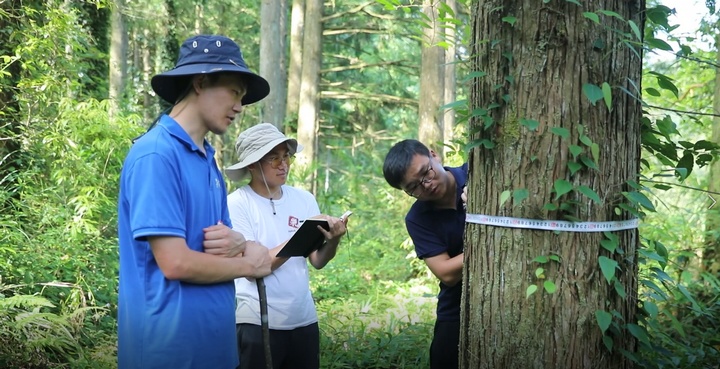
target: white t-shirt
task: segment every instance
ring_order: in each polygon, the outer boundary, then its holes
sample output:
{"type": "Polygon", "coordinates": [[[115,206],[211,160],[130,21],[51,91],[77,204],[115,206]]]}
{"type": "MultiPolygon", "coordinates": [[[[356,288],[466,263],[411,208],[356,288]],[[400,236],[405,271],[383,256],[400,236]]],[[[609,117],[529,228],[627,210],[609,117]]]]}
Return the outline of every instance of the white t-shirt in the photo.
{"type": "MultiPolygon", "coordinates": [[[[273,200],[276,214],[274,215],[270,200],[255,193],[249,186],[245,185],[228,195],[228,206],[233,229],[243,234],[246,239],[256,241],[269,248],[273,248],[289,239],[300,226],[300,221],[320,214],[317,202],[313,195],[306,191],[289,186],[282,185],[282,198],[273,200]]],[[[272,273],[264,278],[268,303],[269,329],[288,330],[309,325],[318,321],[314,303],[309,286],[309,277],[307,261],[302,257],[292,257],[272,273]]],[[[236,323],[261,324],[259,299],[256,282],[243,278],[239,278],[235,280],[236,296],[236,323]]]]}

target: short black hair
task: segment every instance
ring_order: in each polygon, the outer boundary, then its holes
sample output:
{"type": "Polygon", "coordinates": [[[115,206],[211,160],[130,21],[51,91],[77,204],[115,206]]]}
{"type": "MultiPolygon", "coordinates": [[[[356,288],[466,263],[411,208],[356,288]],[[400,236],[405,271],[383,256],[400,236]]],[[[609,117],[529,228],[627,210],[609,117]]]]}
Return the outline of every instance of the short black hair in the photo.
{"type": "Polygon", "coordinates": [[[401,189],[401,184],[406,173],[415,155],[430,156],[430,149],[418,140],[411,139],[407,139],[397,143],[390,149],[385,158],[383,168],[383,174],[388,184],[394,188],[401,189]]]}

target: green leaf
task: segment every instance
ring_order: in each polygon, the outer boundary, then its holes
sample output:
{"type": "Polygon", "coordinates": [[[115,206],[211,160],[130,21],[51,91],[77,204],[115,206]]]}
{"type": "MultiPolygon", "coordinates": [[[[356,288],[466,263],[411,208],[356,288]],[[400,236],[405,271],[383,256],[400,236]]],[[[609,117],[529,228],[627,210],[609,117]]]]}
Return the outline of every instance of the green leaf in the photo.
{"type": "Polygon", "coordinates": [[[597,193],[593,190],[587,186],[581,185],[577,188],[579,192],[580,192],[587,197],[591,199],[597,203],[600,204],[602,203],[597,193]]]}
{"type": "Polygon", "coordinates": [[[530,285],[529,285],[526,291],[526,298],[529,298],[532,294],[536,292],[538,288],[536,285],[532,284],[530,285]]]}
{"type": "Polygon", "coordinates": [[[504,17],[501,19],[502,21],[510,24],[510,25],[514,25],[517,19],[518,18],[511,16],[507,16],[509,17],[504,17]]]}
{"type": "Polygon", "coordinates": [[[613,345],[614,341],[613,341],[612,337],[605,335],[602,338],[605,346],[608,350],[608,351],[612,352],[613,345]]]}
{"type": "Polygon", "coordinates": [[[510,198],[511,192],[512,191],[506,190],[502,192],[500,196],[500,206],[504,206],[502,205],[510,198]]]}
{"type": "Polygon", "coordinates": [[[649,344],[649,339],[647,335],[646,330],[640,326],[635,324],[627,324],[627,328],[630,333],[636,338],[640,341],[649,344]]]}
{"type": "Polygon", "coordinates": [[[611,87],[607,82],[603,82],[602,87],[602,92],[605,103],[609,111],[612,111],[612,91],[611,87]]]}
{"type": "Polygon", "coordinates": [[[567,165],[570,170],[572,176],[573,175],[579,170],[582,169],[583,166],[580,164],[576,162],[568,162],[569,163],[567,165]]]}
{"type": "Polygon", "coordinates": [[[525,199],[529,197],[529,191],[526,189],[518,189],[513,191],[512,195],[513,197],[514,205],[518,205],[525,199]]]}
{"type": "Polygon", "coordinates": [[[602,10],[598,10],[598,12],[608,16],[611,16],[624,21],[625,19],[617,13],[612,11],[606,10],[600,9],[602,10]]]}
{"type": "Polygon", "coordinates": [[[590,12],[584,12],[582,13],[584,17],[596,23],[596,24],[600,24],[599,17],[596,13],[590,12]]]}
{"type": "Polygon", "coordinates": [[[614,287],[616,292],[622,299],[626,299],[626,294],[624,286],[616,279],[614,282],[614,287]]]}
{"type": "Polygon", "coordinates": [[[655,38],[651,37],[647,37],[649,38],[645,39],[645,44],[651,49],[659,49],[665,51],[671,51],[673,50],[671,46],[666,42],[660,39],[655,38]]]}
{"type": "Polygon", "coordinates": [[[590,146],[591,146],[593,142],[592,141],[589,137],[585,135],[581,135],[580,138],[581,143],[582,143],[589,147],[590,146]]]}
{"type": "Polygon", "coordinates": [[[589,168],[597,170],[599,170],[595,162],[587,156],[584,155],[580,157],[581,162],[586,166],[589,168]]]}
{"type": "Polygon", "coordinates": [[[577,145],[570,145],[569,148],[569,150],[573,157],[573,159],[576,159],[578,155],[582,153],[583,148],[577,145]]]}
{"type": "Polygon", "coordinates": [[[551,260],[553,260],[559,263],[560,261],[560,257],[557,255],[553,255],[555,254],[549,256],[550,261],[551,260]]]}
{"type": "Polygon", "coordinates": [[[483,77],[487,75],[488,74],[482,71],[474,71],[470,73],[461,81],[461,83],[465,83],[475,78],[479,78],[483,77]]]}
{"type": "Polygon", "coordinates": [[[568,138],[570,133],[568,129],[560,127],[552,127],[550,131],[552,133],[562,137],[563,138],[567,139],[568,138]]]}
{"type": "Polygon", "coordinates": [[[599,146],[598,144],[593,142],[590,146],[591,150],[592,156],[595,162],[599,162],[599,146]]]}
{"type": "Polygon", "coordinates": [[[604,334],[607,330],[609,327],[612,320],[612,315],[609,313],[603,310],[596,310],[595,314],[597,323],[600,328],[602,333],[604,334]]]}
{"type": "Polygon", "coordinates": [[[543,205],[543,210],[554,211],[558,209],[557,205],[551,203],[547,203],[543,205]]]}
{"type": "Polygon", "coordinates": [[[643,301],[643,307],[645,311],[649,314],[652,319],[656,318],[658,314],[658,308],[656,304],[650,301],[643,301]]]}
{"type": "Polygon", "coordinates": [[[596,102],[603,98],[603,92],[601,88],[593,84],[585,83],[582,88],[585,95],[594,107],[596,102]]]}
{"type": "Polygon", "coordinates": [[[604,256],[599,256],[599,264],[601,268],[602,272],[609,284],[614,277],[616,268],[617,268],[618,264],[615,260],[608,258],[604,256]]]}
{"type": "Polygon", "coordinates": [[[543,285],[545,290],[549,293],[553,294],[556,290],[556,286],[553,281],[547,280],[546,280],[543,285]]]}
{"type": "Polygon", "coordinates": [[[534,260],[533,258],[533,262],[537,262],[543,264],[548,262],[548,260],[547,256],[541,255],[539,256],[537,256],[534,260]]]}
{"type": "Polygon", "coordinates": [[[565,0],[566,2],[575,4],[579,6],[581,6],[581,4],[576,0],[565,0]]]}
{"type": "Polygon", "coordinates": [[[561,196],[571,191],[573,188],[572,184],[568,181],[563,179],[559,179],[554,182],[554,187],[556,194],[555,200],[556,200],[561,196]]]}
{"type": "Polygon", "coordinates": [[[617,247],[617,244],[612,242],[613,241],[606,239],[604,239],[600,241],[602,247],[612,253],[614,253],[617,247]]]}
{"type": "Polygon", "coordinates": [[[540,268],[542,267],[535,269],[535,274],[536,278],[544,278],[544,268],[540,268]]]}
{"type": "Polygon", "coordinates": [[[641,206],[653,212],[656,211],[652,203],[645,195],[641,193],[636,191],[630,192],[621,192],[627,199],[633,203],[641,206]]]}
{"type": "Polygon", "coordinates": [[[520,122],[520,124],[526,127],[531,131],[535,131],[538,127],[539,126],[539,122],[535,120],[529,119],[521,119],[520,122]]]}
{"type": "Polygon", "coordinates": [[[694,164],[694,157],[692,153],[687,150],[683,156],[678,162],[675,169],[680,168],[686,169],[679,176],[679,180],[682,181],[690,175],[693,170],[694,164]]]}
{"type": "Polygon", "coordinates": [[[631,20],[628,20],[628,23],[636,37],[638,41],[642,41],[642,35],[639,29],[639,28],[635,22],[631,20]]]}
{"type": "Polygon", "coordinates": [[[656,89],[654,88],[646,88],[645,91],[648,95],[655,97],[657,97],[661,96],[660,92],[656,89]]]}

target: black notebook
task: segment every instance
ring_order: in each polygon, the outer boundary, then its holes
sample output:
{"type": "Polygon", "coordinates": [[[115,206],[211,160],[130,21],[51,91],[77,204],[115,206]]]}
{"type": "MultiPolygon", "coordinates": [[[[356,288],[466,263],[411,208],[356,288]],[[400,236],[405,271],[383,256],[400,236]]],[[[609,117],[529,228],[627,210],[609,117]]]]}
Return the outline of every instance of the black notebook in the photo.
{"type": "Polygon", "coordinates": [[[306,219],[282,249],[277,254],[278,257],[287,257],[300,256],[307,257],[314,251],[320,248],[323,244],[325,240],[325,237],[317,227],[319,225],[329,232],[329,225],[327,220],[319,219],[306,219]]]}

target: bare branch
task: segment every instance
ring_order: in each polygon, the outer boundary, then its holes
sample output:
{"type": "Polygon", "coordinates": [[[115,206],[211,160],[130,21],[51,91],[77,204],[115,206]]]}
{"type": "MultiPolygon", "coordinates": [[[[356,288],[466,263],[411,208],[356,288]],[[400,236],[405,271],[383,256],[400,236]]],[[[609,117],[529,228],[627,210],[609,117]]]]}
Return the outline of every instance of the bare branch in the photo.
{"type": "Polygon", "coordinates": [[[365,100],[408,105],[417,105],[417,100],[414,99],[404,98],[392,95],[380,94],[369,94],[350,91],[321,91],[321,98],[342,100],[347,99],[354,99],[365,100]]]}

